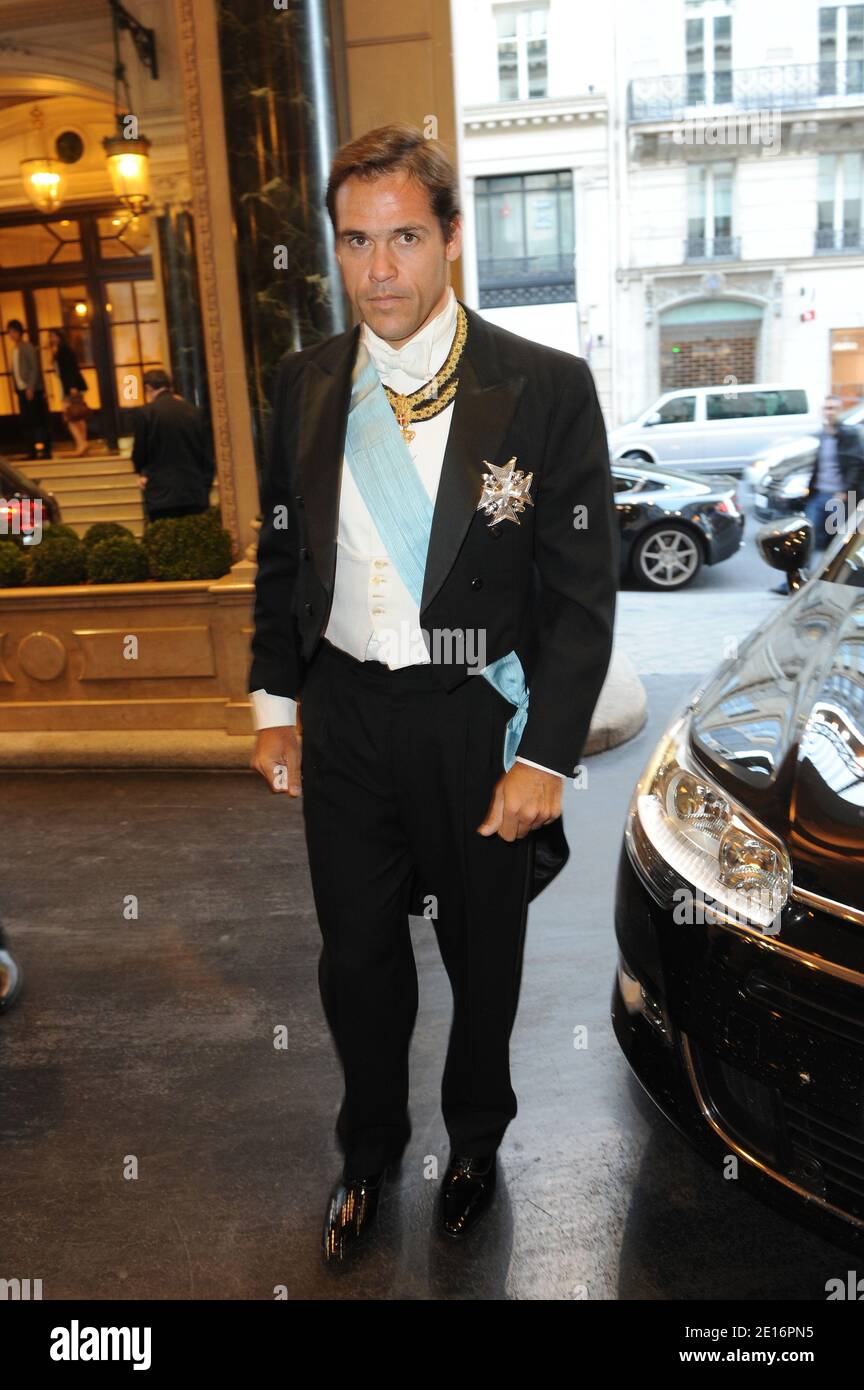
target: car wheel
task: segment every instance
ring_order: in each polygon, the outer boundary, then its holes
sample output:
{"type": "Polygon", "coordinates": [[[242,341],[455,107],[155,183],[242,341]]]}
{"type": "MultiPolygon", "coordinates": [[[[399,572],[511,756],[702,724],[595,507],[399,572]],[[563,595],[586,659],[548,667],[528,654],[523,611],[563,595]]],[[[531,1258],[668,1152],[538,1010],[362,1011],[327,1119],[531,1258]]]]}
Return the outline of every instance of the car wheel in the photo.
{"type": "Polygon", "coordinates": [[[620,457],[619,462],[630,461],[650,464],[652,461],[649,455],[642,451],[634,449],[626,452],[620,457]]]}
{"type": "Polygon", "coordinates": [[[636,578],[649,587],[662,590],[669,590],[681,588],[692,582],[700,571],[703,560],[702,548],[698,536],[686,527],[671,522],[655,528],[645,534],[638,542],[634,550],[633,567],[636,578]]]}

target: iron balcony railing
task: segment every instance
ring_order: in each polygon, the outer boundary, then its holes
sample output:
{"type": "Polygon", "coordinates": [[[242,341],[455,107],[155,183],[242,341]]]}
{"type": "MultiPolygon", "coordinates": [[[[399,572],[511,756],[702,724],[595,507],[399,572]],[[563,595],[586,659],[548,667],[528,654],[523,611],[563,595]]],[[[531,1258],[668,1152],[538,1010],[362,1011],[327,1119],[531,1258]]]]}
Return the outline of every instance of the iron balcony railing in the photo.
{"type": "Polygon", "coordinates": [[[696,72],[632,79],[628,87],[628,118],[631,123],[679,120],[695,114],[701,108],[729,107],[734,110],[749,111],[769,108],[796,109],[864,102],[864,58],[844,61],[769,66],[747,69],[727,69],[712,73],[696,72]]]}
{"type": "Polygon", "coordinates": [[[684,244],[684,259],[688,261],[701,260],[732,259],[740,259],[740,237],[728,235],[709,237],[691,235],[686,238],[684,244]]]}
{"type": "Polygon", "coordinates": [[[506,287],[521,284],[543,285],[547,284],[570,283],[575,281],[574,258],[572,252],[567,255],[552,255],[510,258],[480,258],[478,263],[479,281],[484,288],[506,287]]]}
{"type": "Polygon", "coordinates": [[[815,236],[815,253],[836,252],[861,252],[864,248],[864,234],[861,227],[846,227],[841,229],[825,228],[817,229],[815,236]]]}

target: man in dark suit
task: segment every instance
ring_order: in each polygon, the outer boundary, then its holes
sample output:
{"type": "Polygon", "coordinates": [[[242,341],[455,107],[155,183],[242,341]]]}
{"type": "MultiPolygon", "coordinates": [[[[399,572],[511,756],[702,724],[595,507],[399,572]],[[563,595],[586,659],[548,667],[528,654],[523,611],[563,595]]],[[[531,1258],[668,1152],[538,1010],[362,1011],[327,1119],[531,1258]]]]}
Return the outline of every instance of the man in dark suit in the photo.
{"type": "Polygon", "coordinates": [[[576,771],[611,654],[617,568],[617,533],[604,423],[587,363],[503,331],[454,299],[448,268],[462,250],[455,173],[441,147],[407,126],[374,130],[337,152],[327,193],[343,280],[362,325],[284,359],[276,387],[269,463],[264,480],[250,688],[259,733],[252,765],[276,792],[302,794],[312,884],[323,942],[318,973],[323,1005],[344,1070],[345,1091],[335,1130],[345,1161],[326,1210],[323,1243],[326,1258],[340,1258],[361,1244],[374,1218],[382,1185],[398,1164],[410,1134],[407,1056],[417,1008],[417,982],[407,916],[418,911],[432,922],[453,990],[454,1013],[442,1086],[442,1109],[451,1147],[436,1217],[443,1235],[463,1237],[487,1208],[495,1191],[497,1150],[517,1107],[509,1073],[509,1039],[517,1007],[528,902],[559,870],[569,854],[560,817],[563,782],[576,771]]]}
{"type": "MultiPolygon", "coordinates": [[[[857,507],[864,498],[864,446],[861,429],[840,419],[844,401],[839,397],[830,393],[823,402],[823,428],[820,433],[803,509],[812,527],[814,563],[840,533],[854,520],[857,507]]],[[[791,593],[786,577],[771,591],[785,596],[791,593]]]]}
{"type": "Polygon", "coordinates": [[[35,345],[24,338],[24,326],[19,319],[10,319],[7,325],[7,332],[13,345],[12,360],[12,374],[18,398],[21,421],[27,440],[28,450],[27,459],[52,459],[51,420],[44,385],[38,351],[35,345]],[[38,450],[42,445],[41,456],[38,450]]]}
{"type": "Polygon", "coordinates": [[[151,369],[143,375],[146,403],[134,416],[133,465],[139,476],[149,521],[207,512],[215,468],[207,425],[200,410],[173,392],[170,376],[163,369],[151,369]]]}
{"type": "Polygon", "coordinates": [[[844,424],[840,418],[843,406],[841,398],[828,394],[823,405],[823,425],[805,502],[805,512],[814,529],[814,550],[826,550],[838,529],[838,518],[851,506],[853,511],[864,495],[864,449],[861,432],[856,426],[844,424]]]}

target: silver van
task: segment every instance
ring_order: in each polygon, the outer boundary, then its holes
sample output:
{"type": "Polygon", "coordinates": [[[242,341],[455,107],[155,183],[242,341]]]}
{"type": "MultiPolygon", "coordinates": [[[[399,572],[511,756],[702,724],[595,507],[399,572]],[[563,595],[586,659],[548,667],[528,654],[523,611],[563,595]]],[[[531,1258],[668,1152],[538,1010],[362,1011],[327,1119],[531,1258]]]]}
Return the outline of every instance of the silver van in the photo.
{"type": "Polygon", "coordinates": [[[695,471],[741,474],[768,447],[821,429],[824,391],[816,392],[811,388],[767,383],[689,388],[665,393],[637,419],[609,432],[610,455],[615,462],[628,458],[695,471]]]}

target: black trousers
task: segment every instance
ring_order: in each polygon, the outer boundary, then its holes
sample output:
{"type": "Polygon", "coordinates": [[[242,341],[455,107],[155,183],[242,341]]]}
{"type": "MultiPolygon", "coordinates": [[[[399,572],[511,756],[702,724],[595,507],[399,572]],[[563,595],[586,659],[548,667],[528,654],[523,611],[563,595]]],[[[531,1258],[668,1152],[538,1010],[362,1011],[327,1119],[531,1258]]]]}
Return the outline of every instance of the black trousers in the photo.
{"type": "Polygon", "coordinates": [[[17,390],[21,419],[21,423],[28,451],[28,458],[37,458],[37,444],[41,442],[44,446],[42,458],[50,458],[52,454],[51,427],[50,412],[44,390],[40,388],[34,392],[33,400],[29,400],[24,390],[17,390]]]}
{"type": "Polygon", "coordinates": [[[159,519],[170,518],[201,514],[208,510],[206,505],[202,506],[195,504],[179,504],[172,507],[151,509],[147,506],[147,520],[151,523],[159,519]]]}
{"type": "Polygon", "coordinates": [[[504,729],[514,709],[479,673],[448,694],[428,667],[413,665],[394,672],[378,662],[360,662],[323,640],[302,690],[302,774],[305,827],[314,896],[323,943],[318,967],[323,1008],[344,1070],[344,1095],[336,1126],[346,1178],[373,1172],[398,1159],[410,1137],[408,1053],[419,1001],[408,917],[422,897],[453,991],[453,1015],[441,1092],[443,1117],[453,1150],[478,1157],[495,1151],[518,1108],[509,1071],[509,1040],[517,1009],[534,846],[533,834],[511,843],[477,834],[502,768],[504,729]]]}

